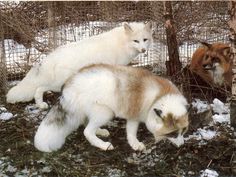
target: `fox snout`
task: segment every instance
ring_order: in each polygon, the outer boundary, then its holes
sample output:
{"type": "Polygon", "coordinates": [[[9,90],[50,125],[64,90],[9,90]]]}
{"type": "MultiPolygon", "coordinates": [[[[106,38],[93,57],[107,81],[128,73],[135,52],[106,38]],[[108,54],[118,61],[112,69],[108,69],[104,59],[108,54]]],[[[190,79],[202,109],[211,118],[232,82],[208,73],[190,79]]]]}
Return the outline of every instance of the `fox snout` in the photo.
{"type": "Polygon", "coordinates": [[[141,53],[145,53],[146,51],[146,49],[142,48],[141,51],[141,53]]]}

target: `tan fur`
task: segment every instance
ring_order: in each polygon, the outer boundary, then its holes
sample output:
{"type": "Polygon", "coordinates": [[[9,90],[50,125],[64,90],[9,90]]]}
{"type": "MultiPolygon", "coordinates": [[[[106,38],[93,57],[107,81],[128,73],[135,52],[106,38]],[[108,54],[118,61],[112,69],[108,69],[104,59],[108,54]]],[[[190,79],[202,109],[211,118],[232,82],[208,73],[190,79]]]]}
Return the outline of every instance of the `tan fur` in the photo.
{"type": "Polygon", "coordinates": [[[165,135],[171,132],[181,130],[179,129],[187,128],[189,124],[188,117],[188,115],[187,114],[181,117],[176,118],[169,114],[167,117],[163,117],[163,121],[164,125],[160,130],[159,129],[156,135],[160,136],[165,135]]]}
{"type": "Polygon", "coordinates": [[[196,50],[193,55],[192,58],[190,66],[190,70],[196,73],[208,83],[211,84],[217,84],[213,82],[215,81],[214,80],[208,71],[202,66],[210,64],[210,65],[215,61],[212,61],[216,59],[219,60],[221,68],[222,68],[224,72],[223,71],[224,82],[226,85],[231,86],[232,78],[232,60],[230,57],[230,48],[227,44],[219,43],[215,43],[208,47],[201,47],[196,50]]]}
{"type": "MultiPolygon", "coordinates": [[[[119,101],[118,102],[122,103],[119,105],[119,109],[122,110],[127,117],[135,118],[139,115],[142,105],[144,101],[144,93],[147,86],[148,85],[153,82],[156,85],[158,85],[160,92],[153,101],[150,105],[150,106],[155,102],[161,97],[164,95],[169,94],[181,94],[177,87],[174,85],[168,80],[162,77],[157,76],[150,72],[144,69],[140,68],[138,70],[132,67],[123,67],[121,66],[119,67],[111,65],[103,64],[92,64],[94,65],[87,66],[81,69],[79,72],[86,72],[86,70],[90,70],[91,68],[96,69],[106,69],[113,72],[116,75],[122,75],[125,71],[129,73],[129,80],[127,81],[128,85],[128,89],[124,92],[120,94],[119,101]]],[[[121,87],[120,83],[121,84],[119,80],[117,80],[117,92],[120,92],[121,87]]]]}

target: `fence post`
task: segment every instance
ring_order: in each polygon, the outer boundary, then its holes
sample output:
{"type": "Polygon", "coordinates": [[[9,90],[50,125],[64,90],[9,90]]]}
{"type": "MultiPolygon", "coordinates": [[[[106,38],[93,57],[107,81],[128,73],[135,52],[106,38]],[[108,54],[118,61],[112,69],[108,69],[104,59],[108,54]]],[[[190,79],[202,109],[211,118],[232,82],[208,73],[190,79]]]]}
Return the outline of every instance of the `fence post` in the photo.
{"type": "Polygon", "coordinates": [[[230,18],[229,25],[231,33],[230,40],[231,38],[232,45],[233,63],[233,69],[232,86],[232,94],[230,106],[230,114],[231,126],[235,128],[236,128],[236,1],[232,1],[230,2],[229,3],[229,8],[230,18]]]}
{"type": "Polygon", "coordinates": [[[48,35],[49,40],[48,42],[48,46],[50,50],[50,51],[56,48],[57,47],[56,34],[56,26],[55,22],[56,24],[55,17],[55,10],[54,5],[55,7],[55,2],[48,2],[48,21],[49,37],[48,35]]]}
{"type": "Polygon", "coordinates": [[[7,73],[6,62],[5,55],[4,38],[4,31],[2,19],[1,12],[0,13],[0,93],[4,93],[5,95],[7,88],[7,73]]]}
{"type": "Polygon", "coordinates": [[[173,76],[174,75],[179,71],[181,70],[181,63],[179,59],[179,55],[177,39],[176,34],[176,29],[173,17],[172,10],[172,3],[169,1],[164,1],[163,3],[164,11],[165,25],[166,31],[167,45],[168,49],[169,61],[166,61],[167,73],[167,75],[173,76]]]}

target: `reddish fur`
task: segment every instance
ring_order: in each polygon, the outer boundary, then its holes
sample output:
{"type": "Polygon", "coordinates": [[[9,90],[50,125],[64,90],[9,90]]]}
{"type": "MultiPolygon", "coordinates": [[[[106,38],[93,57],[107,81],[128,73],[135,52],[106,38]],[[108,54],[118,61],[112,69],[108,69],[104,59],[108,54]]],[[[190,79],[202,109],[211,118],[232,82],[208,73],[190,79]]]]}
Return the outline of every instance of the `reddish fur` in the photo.
{"type": "Polygon", "coordinates": [[[211,62],[211,58],[216,57],[220,59],[221,63],[222,64],[220,64],[224,71],[223,78],[224,76],[224,81],[226,85],[231,86],[232,80],[232,61],[230,58],[230,54],[229,47],[227,44],[219,43],[214,43],[210,49],[206,47],[201,47],[196,50],[193,55],[192,58],[190,66],[190,70],[191,70],[197,74],[207,82],[207,83],[214,84],[212,76],[206,71],[203,67],[204,64],[208,64],[211,62]],[[205,55],[209,55],[210,56],[209,59],[206,60],[204,59],[205,55]]]}

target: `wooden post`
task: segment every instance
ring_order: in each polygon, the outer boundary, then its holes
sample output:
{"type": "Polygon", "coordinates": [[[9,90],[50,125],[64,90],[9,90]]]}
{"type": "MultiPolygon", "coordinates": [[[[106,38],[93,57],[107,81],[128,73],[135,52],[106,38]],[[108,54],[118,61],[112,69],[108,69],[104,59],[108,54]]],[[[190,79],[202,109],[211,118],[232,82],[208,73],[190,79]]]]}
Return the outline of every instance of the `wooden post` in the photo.
{"type": "Polygon", "coordinates": [[[166,31],[167,45],[168,49],[169,61],[166,61],[167,73],[167,75],[173,76],[174,75],[182,68],[181,63],[179,59],[179,55],[178,46],[177,40],[176,31],[175,25],[172,12],[172,6],[171,1],[164,1],[163,4],[164,9],[165,25],[166,31]]]}
{"type": "Polygon", "coordinates": [[[56,31],[55,16],[55,10],[54,8],[55,2],[48,2],[48,22],[49,36],[49,40],[48,44],[50,51],[56,48],[57,46],[56,35],[56,31]]]}
{"type": "Polygon", "coordinates": [[[231,33],[230,39],[231,39],[232,44],[233,68],[232,86],[232,94],[230,107],[230,111],[231,127],[232,125],[235,129],[236,127],[236,1],[232,1],[230,2],[229,3],[229,8],[230,18],[229,25],[231,33]]]}
{"type": "Polygon", "coordinates": [[[7,89],[7,73],[6,62],[5,55],[4,38],[4,30],[2,21],[1,12],[0,13],[0,93],[1,93],[5,94],[7,89]]]}

